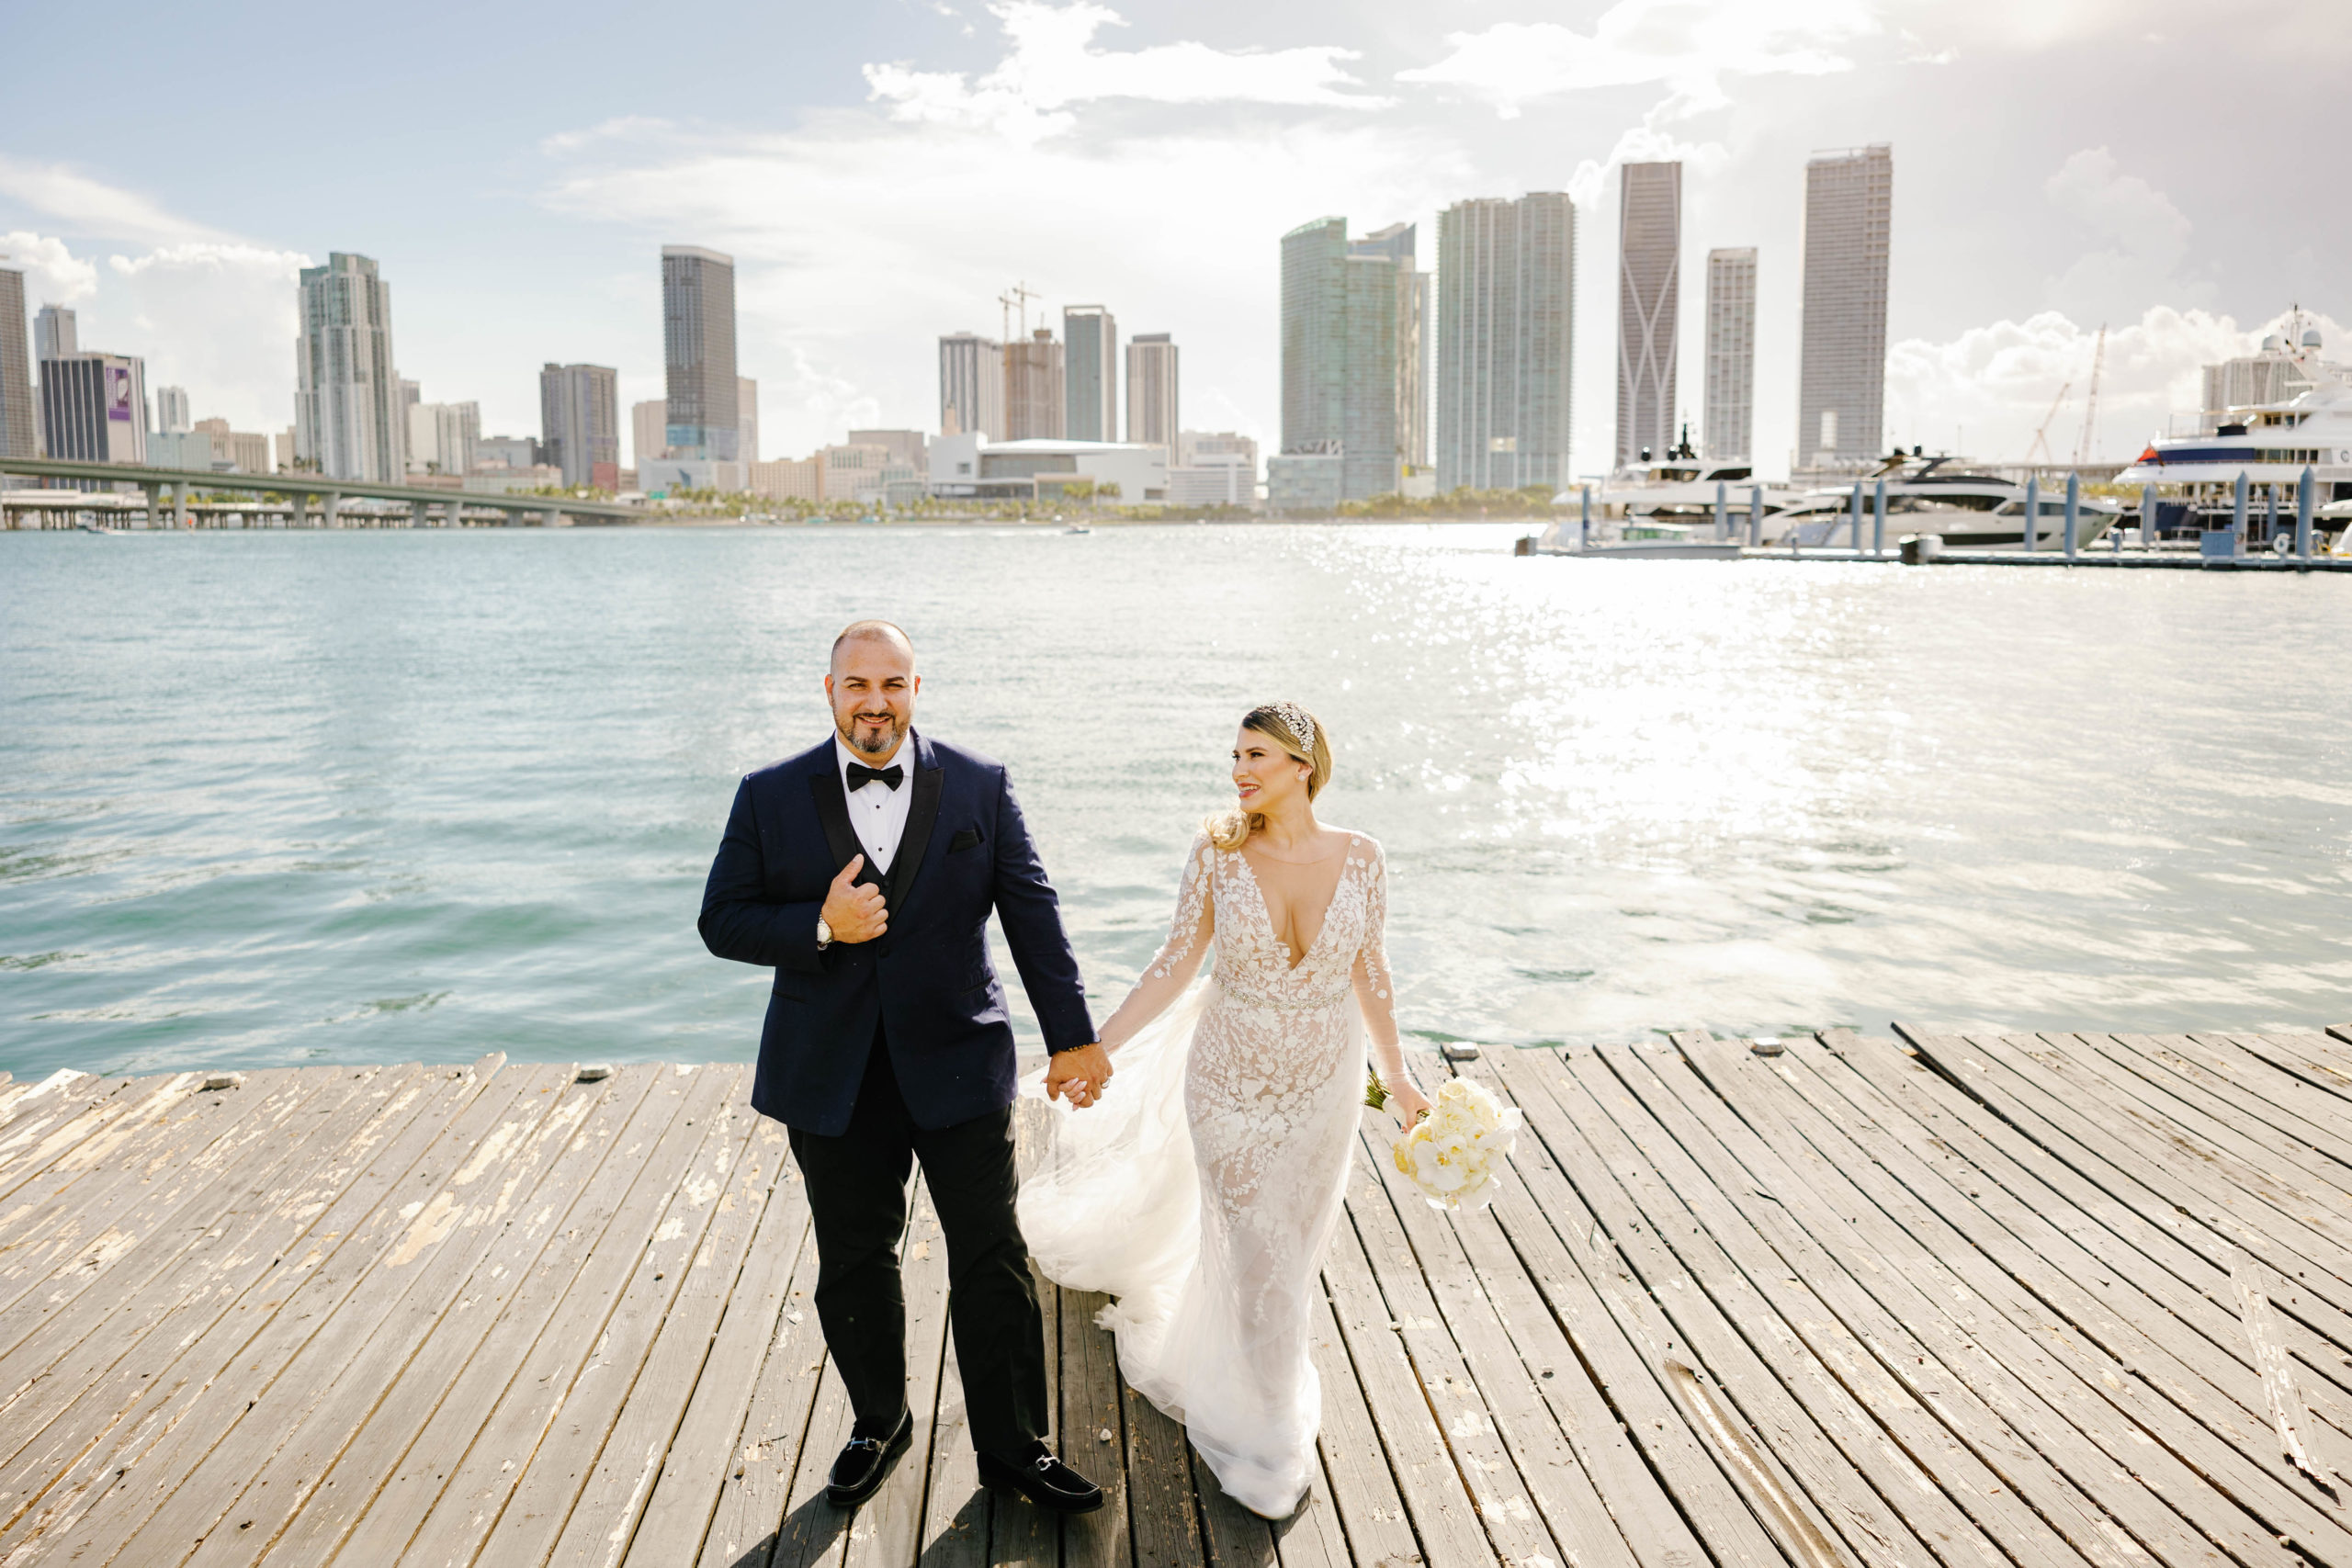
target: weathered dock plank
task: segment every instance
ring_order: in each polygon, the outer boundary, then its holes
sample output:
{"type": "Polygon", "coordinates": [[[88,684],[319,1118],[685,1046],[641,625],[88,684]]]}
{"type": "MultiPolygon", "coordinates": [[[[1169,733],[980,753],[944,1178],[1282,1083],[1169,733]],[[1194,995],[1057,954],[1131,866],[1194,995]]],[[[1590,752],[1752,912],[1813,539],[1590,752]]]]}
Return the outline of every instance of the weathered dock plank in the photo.
{"type": "Polygon", "coordinates": [[[208,1091],[204,1074],[0,1080],[0,1562],[298,1568],[368,1563],[696,1568],[1958,1568],[2352,1564],[2352,1043],[2331,1033],[1861,1038],[1834,1031],[1767,1057],[1700,1034],[1646,1046],[1494,1053],[1460,1069],[1526,1113],[1520,1146],[1489,1210],[1440,1213],[1389,1167],[1385,1120],[1366,1118],[1311,1335],[1325,1414],[1309,1498],[1288,1520],[1261,1520],[1227,1497],[1181,1427],[1123,1384],[1097,1298],[1042,1284],[1057,1444],[1107,1485],[1101,1514],[1065,1521],[979,1488],[949,1331],[944,1238],[919,1182],[904,1243],[914,1446],[863,1508],[833,1510],[822,1484],[852,1419],[813,1310],[816,1246],[781,1130],[749,1111],[743,1068],[639,1065],[588,1085],[560,1066],[264,1069],[208,1091]]]}

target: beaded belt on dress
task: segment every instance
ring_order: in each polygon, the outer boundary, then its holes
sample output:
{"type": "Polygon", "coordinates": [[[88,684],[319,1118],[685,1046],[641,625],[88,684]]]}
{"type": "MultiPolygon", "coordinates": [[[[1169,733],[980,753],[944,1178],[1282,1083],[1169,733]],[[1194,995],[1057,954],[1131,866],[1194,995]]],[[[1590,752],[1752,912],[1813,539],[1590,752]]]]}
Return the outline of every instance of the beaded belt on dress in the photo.
{"type": "Polygon", "coordinates": [[[1305,1011],[1329,1008],[1343,1000],[1349,992],[1343,987],[1328,998],[1297,998],[1242,991],[1227,983],[1220,987],[1222,998],[1248,1008],[1305,1011]]]}

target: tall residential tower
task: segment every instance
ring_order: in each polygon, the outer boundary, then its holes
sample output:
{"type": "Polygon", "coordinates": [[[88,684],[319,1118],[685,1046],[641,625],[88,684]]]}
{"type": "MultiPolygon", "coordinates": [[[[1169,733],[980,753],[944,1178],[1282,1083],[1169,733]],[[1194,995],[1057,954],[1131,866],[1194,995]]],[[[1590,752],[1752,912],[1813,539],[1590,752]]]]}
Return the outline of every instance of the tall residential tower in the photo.
{"type": "Polygon", "coordinates": [[[1682,165],[1678,162],[1626,164],[1621,170],[1621,260],[1619,282],[1615,466],[1624,469],[1667,453],[1676,443],[1680,205],[1682,165]]]}
{"type": "Polygon", "coordinates": [[[1435,460],[1437,489],[1564,487],[1569,479],[1576,213],[1566,193],[1538,192],[1515,199],[1476,199],[1458,203],[1440,214],[1439,231],[1435,460]]]}
{"type": "Polygon", "coordinates": [[[1757,252],[1752,248],[1710,250],[1707,260],[1703,435],[1704,455],[1710,458],[1753,457],[1753,404],[1756,318],[1757,252]]]}
{"type": "Polygon", "coordinates": [[[1055,340],[1049,327],[1039,326],[1025,339],[1007,343],[1002,349],[1004,432],[989,434],[1001,440],[1065,438],[1065,345],[1055,340]]]}
{"type": "Polygon", "coordinates": [[[353,254],[331,253],[327,265],[300,270],[295,450],[323,476],[397,484],[405,477],[407,420],[393,354],[390,292],[373,259],[353,254]]]}
{"type": "Polygon", "coordinates": [[[1179,351],[1169,333],[1136,334],[1131,338],[1126,352],[1126,442],[1166,446],[1172,464],[1175,458],[1179,432],[1179,351]]]}
{"type": "Polygon", "coordinates": [[[38,426],[31,386],[23,273],[0,267],[0,457],[38,456],[38,426]]]}
{"type": "Polygon", "coordinates": [[[1283,237],[1281,264],[1282,455],[1269,468],[1270,479],[1286,486],[1292,470],[1306,471],[1306,465],[1284,462],[1290,458],[1317,458],[1337,481],[1309,502],[1301,491],[1292,501],[1316,506],[1398,491],[1408,431],[1400,423],[1400,404],[1419,400],[1400,388],[1418,370],[1400,363],[1398,313],[1412,302],[1410,233],[1404,233],[1400,259],[1396,231],[1384,231],[1389,239],[1348,243],[1344,218],[1326,218],[1302,226],[1283,237]]]}
{"type": "Polygon", "coordinates": [[[541,373],[542,443],[547,461],[561,469],[565,486],[591,485],[605,491],[617,491],[619,466],[619,421],[616,368],[582,364],[566,365],[546,364],[541,373]]]}
{"type": "Polygon", "coordinates": [[[1807,164],[1804,234],[1803,313],[1796,460],[1799,467],[1848,467],[1875,457],[1882,450],[1892,178],[1891,148],[1878,145],[1818,154],[1807,164]]]}
{"type": "Polygon", "coordinates": [[[1001,344],[975,333],[967,331],[939,337],[939,433],[947,434],[978,432],[999,440],[1006,438],[1002,407],[1004,372],[1001,344]]]}
{"type": "Polygon", "coordinates": [[[695,246],[672,245],[662,249],[666,421],[665,439],[673,456],[698,459],[734,461],[741,457],[734,263],[729,255],[695,246]]]}
{"type": "Polygon", "coordinates": [[[1076,305],[1064,308],[1065,389],[1064,434],[1065,439],[1109,442],[1118,440],[1118,362],[1116,321],[1106,308],[1097,305],[1076,305]]]}

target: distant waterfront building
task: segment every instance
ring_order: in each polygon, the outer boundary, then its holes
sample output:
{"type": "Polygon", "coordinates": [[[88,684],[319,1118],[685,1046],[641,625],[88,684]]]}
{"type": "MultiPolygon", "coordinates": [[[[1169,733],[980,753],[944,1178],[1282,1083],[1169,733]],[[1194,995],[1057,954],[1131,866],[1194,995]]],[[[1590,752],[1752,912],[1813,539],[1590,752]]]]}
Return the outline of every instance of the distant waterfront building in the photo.
{"type": "Polygon", "coordinates": [[[296,424],[298,455],[328,477],[396,483],[405,473],[406,423],[393,347],[390,291],[373,259],[353,254],[331,253],[326,265],[302,269],[300,275],[296,424]]]}
{"type": "Polygon", "coordinates": [[[1254,475],[1260,458],[1260,446],[1253,437],[1231,432],[1179,431],[1174,458],[1181,466],[1193,467],[1205,457],[1226,455],[1238,455],[1244,457],[1254,475]]]}
{"type": "Polygon", "coordinates": [[[2319,348],[2316,331],[2309,331],[2299,346],[2275,335],[2265,337],[2256,355],[2238,356],[2201,367],[2201,412],[2205,428],[2210,432],[2226,420],[2231,410],[2291,400],[2315,384],[2311,372],[2293,355],[2298,346],[2308,354],[2319,348]]]}
{"type": "Polygon", "coordinates": [[[290,425],[269,437],[276,472],[290,473],[296,470],[296,429],[290,425]]]}
{"type": "Polygon", "coordinates": [[[1806,165],[1801,358],[1796,453],[1799,466],[1819,468],[1856,465],[1877,457],[1882,451],[1886,344],[1892,170],[1889,144],[1816,154],[1806,165]]]}
{"type": "Polygon", "coordinates": [[[33,397],[23,273],[0,267],[0,457],[27,457],[39,456],[39,423],[33,397]]]}
{"type": "Polygon", "coordinates": [[[1118,377],[1117,333],[1114,317],[1101,305],[1075,305],[1064,309],[1065,382],[1064,435],[1067,439],[1102,442],[1115,441],[1117,435],[1118,377]]]}
{"type": "Polygon", "coordinates": [[[939,432],[944,435],[980,431],[996,436],[1003,431],[1002,404],[1004,383],[1003,346],[969,331],[939,337],[939,432]]]}
{"type": "Polygon", "coordinates": [[[161,387],[156,389],[156,418],[154,430],[167,434],[187,434],[192,430],[188,396],[185,389],[178,387],[161,387]]]}
{"type": "Polygon", "coordinates": [[[738,426],[740,434],[739,457],[747,465],[758,461],[759,440],[758,384],[753,378],[738,377],[738,426]]]}
{"type": "Polygon", "coordinates": [[[1432,333],[1430,274],[1417,269],[1417,224],[1394,223],[1349,243],[1350,258],[1387,262],[1393,268],[1397,295],[1395,314],[1395,381],[1398,453],[1403,463],[1417,469],[1429,463],[1428,391],[1429,388],[1428,346],[1432,333]]]}
{"type": "Polygon", "coordinates": [[[883,447],[887,451],[888,466],[920,469],[925,466],[928,441],[924,432],[899,428],[851,429],[847,434],[848,444],[854,446],[872,446],[883,447]]]}
{"type": "Polygon", "coordinates": [[[481,439],[479,404],[473,401],[449,403],[415,403],[405,412],[412,471],[464,477],[476,469],[481,439]]]}
{"type": "Polygon", "coordinates": [[[1055,341],[1049,328],[1039,327],[1025,340],[1006,344],[1003,352],[1003,434],[986,433],[1000,440],[1064,439],[1064,344],[1055,341]]]}
{"type": "Polygon", "coordinates": [[[747,465],[747,487],[753,494],[769,499],[818,502],[823,500],[823,464],[820,455],[805,459],[762,462],[747,465]]]}
{"type": "Polygon", "coordinates": [[[1486,198],[1458,202],[1439,216],[1438,366],[1435,389],[1436,488],[1441,492],[1461,488],[1565,487],[1570,476],[1576,212],[1565,193],[1537,192],[1514,200],[1486,198]]]}
{"type": "Polygon", "coordinates": [[[480,436],[477,433],[472,470],[497,470],[518,471],[534,468],[544,464],[545,454],[539,443],[533,438],[501,435],[480,436]]]}
{"type": "Polygon", "coordinates": [[[632,462],[641,467],[662,457],[667,453],[665,399],[639,401],[632,406],[632,462]]]}
{"type": "Polygon", "coordinates": [[[1623,469],[1643,461],[1645,451],[1662,457],[1676,444],[1681,165],[1678,161],[1627,164],[1621,170],[1621,263],[1619,271],[1616,439],[1615,465],[1623,469]]]}
{"type": "Polygon", "coordinates": [[[1400,264],[1395,245],[1374,241],[1350,246],[1344,218],[1332,217],[1302,225],[1283,237],[1281,248],[1282,456],[1268,465],[1270,487],[1276,465],[1293,457],[1318,460],[1295,470],[1314,479],[1284,484],[1283,493],[1300,501],[1300,509],[1322,511],[1330,476],[1336,475],[1340,500],[1363,499],[1398,490],[1405,457],[1400,412],[1399,313],[1411,299],[1409,258],[1400,264]]]}
{"type": "Polygon", "coordinates": [[[270,470],[270,438],[260,434],[233,432],[224,418],[210,418],[194,422],[191,433],[209,440],[212,466],[247,474],[267,474],[270,470]]]}
{"type": "Polygon", "coordinates": [[[662,247],[663,334],[666,378],[666,446],[675,457],[736,461],[741,452],[740,382],[738,378],[734,263],[729,255],[695,246],[673,245],[662,247]]]}
{"type": "Polygon", "coordinates": [[[142,463],[147,456],[143,362],[138,358],[89,351],[41,361],[40,371],[42,434],[46,453],[51,458],[96,462],[142,463]]]}
{"type": "Polygon", "coordinates": [[[1705,457],[1712,458],[1752,457],[1757,281],[1757,251],[1751,248],[1718,248],[1709,251],[1705,310],[1705,378],[1702,430],[1705,457]]]}
{"type": "Polygon", "coordinates": [[[76,315],[71,309],[51,303],[43,305],[35,319],[33,328],[33,356],[36,361],[69,357],[79,352],[76,315]]]}
{"type": "Polygon", "coordinates": [[[542,433],[541,450],[546,461],[560,468],[566,486],[590,485],[607,491],[618,490],[620,465],[616,369],[587,364],[545,364],[541,375],[542,433]]]}
{"type": "Polygon", "coordinates": [[[1286,452],[1267,459],[1267,509],[1274,513],[1330,515],[1346,498],[1342,455],[1336,453],[1286,452]]]}
{"type": "Polygon", "coordinates": [[[927,490],[932,496],[953,500],[1047,502],[1063,495],[1072,484],[1085,484],[1102,495],[1105,487],[1115,487],[1120,503],[1159,503],[1167,501],[1167,453],[1158,446],[1039,438],[1006,442],[984,441],[978,433],[967,433],[933,441],[926,455],[927,490]]]}
{"type": "Polygon", "coordinates": [[[1173,457],[1178,438],[1180,397],[1179,351],[1169,333],[1137,334],[1130,339],[1126,354],[1126,441],[1165,446],[1173,457]]]}

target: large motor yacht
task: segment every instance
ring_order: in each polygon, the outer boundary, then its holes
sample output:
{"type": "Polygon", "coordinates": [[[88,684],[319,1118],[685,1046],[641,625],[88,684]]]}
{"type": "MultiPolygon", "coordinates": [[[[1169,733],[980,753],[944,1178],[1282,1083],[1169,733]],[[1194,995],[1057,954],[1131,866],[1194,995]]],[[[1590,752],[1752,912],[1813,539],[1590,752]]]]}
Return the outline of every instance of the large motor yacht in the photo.
{"type": "Polygon", "coordinates": [[[2334,504],[2352,500],[2352,387],[2346,367],[2320,360],[2321,334],[2305,329],[2292,348],[2266,341],[2264,357],[2290,361],[2296,374],[2288,385],[2303,389],[2284,400],[2229,408],[2207,416],[2211,433],[2155,438],[2118,478],[2119,484],[2156,487],[2185,513],[2182,524],[2225,525],[2233,513],[2236,481],[2242,473],[2249,483],[2249,530],[2258,538],[2268,532],[2268,517],[2275,508],[2285,524],[2298,506],[2297,490],[2306,467],[2312,472],[2314,513],[2327,525],[2341,527],[2334,504]]]}
{"type": "MultiPolygon", "coordinates": [[[[1883,479],[1887,492],[1884,545],[1892,551],[1903,537],[1935,535],[1946,549],[1959,552],[2021,548],[2025,540],[2028,487],[1999,476],[1951,468],[1954,458],[1896,452],[1873,474],[1860,480],[1860,539],[1852,538],[1853,486],[1826,487],[1804,492],[1766,524],[1772,543],[1869,547],[1876,538],[1875,488],[1883,479]]],[[[2079,496],[2075,542],[2079,549],[2104,536],[2124,516],[2124,509],[2111,499],[2079,496]]],[[[2065,509],[2064,486],[2044,485],[2038,495],[2037,549],[2063,549],[2065,509]]]]}
{"type": "MultiPolygon", "coordinates": [[[[1751,458],[1702,458],[1695,453],[1686,427],[1679,443],[1660,460],[1651,461],[1648,448],[1642,449],[1642,462],[1619,468],[1608,481],[1591,491],[1593,521],[1621,524],[1646,518],[1665,523],[1713,525],[1720,485],[1728,515],[1743,529],[1758,485],[1751,458]]],[[[1764,510],[1769,515],[1798,493],[1782,482],[1762,483],[1764,510]]],[[[1574,486],[1555,497],[1553,505],[1581,518],[1585,488],[1574,486]]]]}

